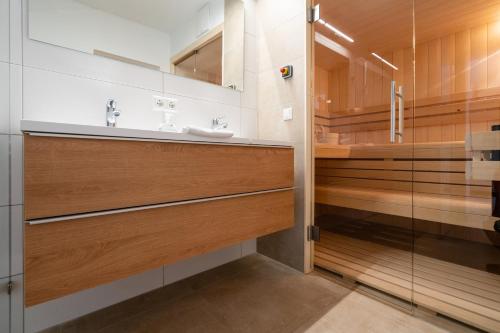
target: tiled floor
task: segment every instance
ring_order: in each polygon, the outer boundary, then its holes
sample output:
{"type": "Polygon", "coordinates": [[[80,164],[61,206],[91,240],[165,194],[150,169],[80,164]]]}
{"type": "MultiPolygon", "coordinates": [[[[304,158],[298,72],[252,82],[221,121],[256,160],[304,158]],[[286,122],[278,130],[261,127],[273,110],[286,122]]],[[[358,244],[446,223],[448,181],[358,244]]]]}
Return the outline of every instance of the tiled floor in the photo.
{"type": "Polygon", "coordinates": [[[472,330],[452,322],[438,318],[430,317],[425,320],[421,317],[412,316],[356,291],[326,279],[317,274],[305,275],[260,255],[253,255],[177,283],[102,310],[49,330],[46,332],[231,332],[363,332],[420,332],[424,333],[453,332],[473,332],[472,330]]]}

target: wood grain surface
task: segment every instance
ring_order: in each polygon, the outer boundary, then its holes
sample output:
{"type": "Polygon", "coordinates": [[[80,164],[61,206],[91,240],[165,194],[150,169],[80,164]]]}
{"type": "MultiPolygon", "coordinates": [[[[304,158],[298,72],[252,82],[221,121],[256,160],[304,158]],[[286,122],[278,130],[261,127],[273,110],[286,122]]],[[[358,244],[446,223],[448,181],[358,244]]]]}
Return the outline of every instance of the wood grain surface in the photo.
{"type": "Polygon", "coordinates": [[[171,263],[281,230],[292,227],[294,222],[294,190],[276,192],[145,210],[35,225],[25,225],[25,303],[28,307],[79,291],[133,275],[171,263]]]}
{"type": "Polygon", "coordinates": [[[155,204],[275,189],[293,187],[293,148],[217,145],[136,141],[106,140],[99,139],[48,137],[25,135],[24,144],[24,182],[25,220],[155,204]]]}

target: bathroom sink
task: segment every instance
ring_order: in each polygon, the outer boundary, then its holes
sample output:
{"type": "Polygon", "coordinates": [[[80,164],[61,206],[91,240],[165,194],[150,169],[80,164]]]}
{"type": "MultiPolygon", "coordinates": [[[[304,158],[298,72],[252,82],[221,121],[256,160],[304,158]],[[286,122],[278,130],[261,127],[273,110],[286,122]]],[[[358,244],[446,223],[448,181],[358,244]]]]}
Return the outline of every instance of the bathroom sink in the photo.
{"type": "Polygon", "coordinates": [[[188,134],[205,137],[220,138],[229,138],[233,136],[235,132],[225,129],[213,129],[194,126],[187,126],[183,128],[182,132],[188,134]]]}

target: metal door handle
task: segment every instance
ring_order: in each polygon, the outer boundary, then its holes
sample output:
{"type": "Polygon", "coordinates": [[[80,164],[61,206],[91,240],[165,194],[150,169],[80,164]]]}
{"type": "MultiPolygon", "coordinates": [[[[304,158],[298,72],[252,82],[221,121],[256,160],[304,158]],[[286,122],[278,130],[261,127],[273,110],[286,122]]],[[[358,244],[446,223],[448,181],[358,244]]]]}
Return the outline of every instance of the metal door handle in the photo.
{"type": "Polygon", "coordinates": [[[404,122],[404,99],[403,86],[399,86],[398,91],[396,91],[396,83],[393,79],[391,82],[391,94],[390,117],[390,143],[395,143],[396,139],[396,135],[398,135],[398,142],[403,144],[404,122]],[[399,114],[398,131],[396,131],[396,97],[398,97],[399,110],[399,114]]]}
{"type": "Polygon", "coordinates": [[[399,143],[403,143],[404,125],[404,99],[403,86],[399,86],[398,91],[396,94],[398,98],[399,102],[399,113],[398,118],[399,116],[398,128],[398,132],[396,133],[398,136],[398,141],[399,143]]]}
{"type": "Polygon", "coordinates": [[[396,117],[396,83],[393,79],[391,82],[391,95],[390,116],[390,143],[395,143],[396,129],[395,119],[396,117]]]}

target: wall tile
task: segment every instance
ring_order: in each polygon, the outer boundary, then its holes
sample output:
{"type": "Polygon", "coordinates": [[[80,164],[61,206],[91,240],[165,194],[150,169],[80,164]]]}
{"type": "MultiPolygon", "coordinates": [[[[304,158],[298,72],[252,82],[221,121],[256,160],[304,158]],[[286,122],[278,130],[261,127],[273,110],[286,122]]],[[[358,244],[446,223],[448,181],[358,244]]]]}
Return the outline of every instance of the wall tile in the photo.
{"type": "Polygon", "coordinates": [[[243,93],[242,91],[241,98],[241,107],[245,108],[249,108],[256,109],[257,107],[257,74],[253,73],[254,72],[245,71],[244,76],[244,83],[245,89],[243,93]]]}
{"type": "Polygon", "coordinates": [[[241,249],[242,257],[245,256],[250,255],[254,253],[256,253],[256,240],[254,239],[252,240],[248,240],[241,243],[241,249]]]}
{"type": "Polygon", "coordinates": [[[30,307],[25,310],[25,333],[36,332],[94,311],[161,287],[163,284],[163,269],[159,268],[108,284],[103,285],[41,304],[30,307]]]}
{"type": "MultiPolygon", "coordinates": [[[[257,73],[258,69],[257,62],[257,40],[255,36],[247,33],[245,35],[244,48],[245,54],[244,52],[245,71],[249,71],[253,73],[257,73]]],[[[244,86],[245,88],[246,90],[246,86],[244,86]]]]}
{"type": "Polygon", "coordinates": [[[9,182],[10,169],[9,166],[9,135],[0,135],[0,206],[6,206],[10,204],[9,196],[10,198],[9,189],[10,191],[9,182]]]}
{"type": "Polygon", "coordinates": [[[254,36],[255,36],[257,32],[257,28],[256,26],[257,22],[256,17],[256,10],[257,0],[246,0],[244,1],[245,13],[245,32],[254,36]]]}
{"type": "Polygon", "coordinates": [[[212,119],[223,115],[228,123],[228,129],[234,131],[236,136],[240,136],[241,131],[240,126],[240,118],[241,116],[239,107],[226,104],[216,103],[211,101],[201,100],[170,94],[166,94],[166,96],[178,99],[177,107],[178,111],[175,121],[180,130],[183,126],[191,125],[210,128],[212,124],[212,119]]]}
{"type": "Polygon", "coordinates": [[[4,279],[0,279],[0,290],[2,290],[2,292],[0,292],[0,332],[9,332],[10,322],[10,317],[9,319],[10,311],[10,298],[8,294],[4,291],[7,286],[9,279],[7,278],[2,278],[4,279]]]}
{"type": "Polygon", "coordinates": [[[241,245],[237,244],[220,250],[203,255],[198,256],[172,264],[164,267],[165,277],[165,284],[170,284],[196,274],[224,264],[237,259],[241,257],[241,245]]]}
{"type": "Polygon", "coordinates": [[[25,332],[24,329],[24,299],[23,301],[24,293],[24,285],[23,281],[24,277],[23,275],[18,275],[11,277],[14,287],[11,295],[10,302],[11,314],[10,312],[11,320],[11,333],[21,333],[25,332]]]}
{"type": "MultiPolygon", "coordinates": [[[[259,0],[256,7],[257,29],[256,33],[258,37],[264,35],[266,35],[271,31],[278,27],[282,27],[288,25],[288,21],[300,14],[303,13],[304,17],[303,24],[305,32],[305,28],[306,23],[305,16],[306,2],[303,0],[259,0]],[[286,11],[282,9],[286,7],[286,11]]],[[[291,40],[297,36],[289,35],[287,40],[291,40]]]]}
{"type": "Polygon", "coordinates": [[[11,151],[10,165],[11,175],[11,186],[10,193],[11,205],[19,205],[23,204],[23,137],[20,135],[10,135],[11,151]]]}
{"type": "Polygon", "coordinates": [[[260,138],[259,137],[258,132],[257,111],[256,109],[252,109],[242,108],[241,113],[241,137],[256,139],[260,138]]]}
{"type": "Polygon", "coordinates": [[[9,246],[10,242],[10,238],[9,211],[9,206],[2,206],[0,209],[0,278],[6,277],[10,275],[10,251],[9,246]]]}
{"type": "Polygon", "coordinates": [[[257,47],[259,66],[259,72],[271,70],[278,71],[281,66],[288,65],[290,61],[305,57],[305,49],[306,43],[305,36],[305,14],[301,13],[292,18],[285,24],[278,26],[273,30],[269,30],[266,34],[257,38],[257,47]]]}
{"type": "Polygon", "coordinates": [[[303,272],[305,255],[304,248],[304,226],[306,222],[305,210],[304,185],[306,177],[305,170],[305,163],[310,157],[305,154],[305,146],[307,129],[306,84],[306,31],[305,2],[301,0],[258,0],[257,5],[257,58],[258,64],[257,91],[258,131],[260,139],[280,140],[293,142],[295,149],[295,226],[291,229],[260,238],[257,242],[257,248],[260,253],[282,262],[303,272]],[[286,80],[282,79],[278,69],[285,65],[294,65],[294,78],[286,80]],[[285,107],[293,107],[293,120],[287,121],[282,121],[282,112],[285,107]],[[288,9],[284,12],[279,9],[284,7],[288,9]],[[276,15],[278,11],[281,15],[276,15]]]}
{"type": "Polygon", "coordinates": [[[152,111],[152,96],[158,94],[158,92],[89,79],[31,68],[25,67],[23,76],[24,80],[23,102],[24,110],[24,119],[100,126],[105,126],[106,112],[105,105],[110,98],[115,99],[121,112],[118,122],[119,127],[153,130],[157,129],[162,117],[161,113],[152,111]]]}
{"type": "MultiPolygon", "coordinates": [[[[188,97],[193,97],[202,100],[210,101],[239,107],[240,103],[240,92],[208,83],[187,78],[181,77],[166,73],[164,73],[164,94],[173,94],[188,97]]],[[[201,109],[200,112],[204,112],[201,109]]]]}
{"type": "Polygon", "coordinates": [[[280,140],[284,140],[294,142],[304,142],[305,138],[306,111],[305,100],[305,79],[304,75],[305,69],[304,58],[288,62],[294,66],[294,78],[287,80],[283,80],[278,72],[272,70],[268,70],[260,73],[258,79],[258,86],[259,134],[261,139],[280,140]],[[293,107],[293,119],[289,121],[282,121],[282,110],[286,107],[293,107]]]}
{"type": "Polygon", "coordinates": [[[15,206],[10,206],[10,223],[11,245],[11,251],[10,267],[11,275],[18,275],[23,273],[23,229],[24,225],[23,216],[23,205],[17,205],[15,206]]]}
{"type": "Polygon", "coordinates": [[[10,129],[9,126],[10,122],[9,115],[9,97],[10,93],[9,80],[9,69],[10,65],[8,63],[0,62],[0,134],[8,134],[10,129]]]}
{"type": "Polygon", "coordinates": [[[10,90],[9,88],[10,95],[9,101],[10,103],[10,134],[22,134],[20,130],[20,122],[22,118],[23,112],[23,105],[22,101],[23,93],[23,71],[21,65],[10,64],[10,90]]]}
{"type": "Polygon", "coordinates": [[[9,52],[10,26],[9,28],[10,23],[9,16],[9,0],[0,0],[0,61],[9,62],[10,58],[9,52]]]}
{"type": "Polygon", "coordinates": [[[23,15],[23,8],[26,8],[27,0],[10,0],[10,62],[14,64],[22,64],[22,59],[23,55],[22,50],[23,15]]]}

